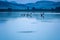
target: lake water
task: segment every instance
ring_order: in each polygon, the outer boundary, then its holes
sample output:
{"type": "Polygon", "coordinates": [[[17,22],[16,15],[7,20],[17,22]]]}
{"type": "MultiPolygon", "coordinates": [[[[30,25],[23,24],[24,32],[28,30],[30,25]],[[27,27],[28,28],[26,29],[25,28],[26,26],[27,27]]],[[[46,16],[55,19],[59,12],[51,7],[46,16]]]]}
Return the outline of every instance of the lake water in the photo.
{"type": "Polygon", "coordinates": [[[44,12],[46,13],[42,16],[41,17],[41,12],[0,12],[0,40],[60,40],[60,13],[56,13],[44,12]]]}

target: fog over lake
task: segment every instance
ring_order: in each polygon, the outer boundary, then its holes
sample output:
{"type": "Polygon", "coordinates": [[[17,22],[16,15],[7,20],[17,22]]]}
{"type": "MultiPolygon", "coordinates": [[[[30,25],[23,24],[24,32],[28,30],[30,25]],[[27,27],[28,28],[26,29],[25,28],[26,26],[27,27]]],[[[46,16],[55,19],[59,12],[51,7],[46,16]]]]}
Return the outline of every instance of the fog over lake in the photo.
{"type": "Polygon", "coordinates": [[[44,12],[44,15],[41,16],[42,12],[0,12],[0,40],[60,40],[60,13],[44,12]]]}

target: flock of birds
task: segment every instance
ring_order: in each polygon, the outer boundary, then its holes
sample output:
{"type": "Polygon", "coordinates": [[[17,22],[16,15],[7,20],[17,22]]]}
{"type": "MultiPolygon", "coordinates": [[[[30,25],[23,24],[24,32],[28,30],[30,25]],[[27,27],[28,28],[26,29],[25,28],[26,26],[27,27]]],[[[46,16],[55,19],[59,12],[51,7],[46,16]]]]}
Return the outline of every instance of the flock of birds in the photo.
{"type": "MultiPolygon", "coordinates": [[[[34,13],[30,13],[28,14],[23,14],[23,16],[27,16],[28,18],[28,16],[33,17],[31,15],[34,13]]],[[[43,17],[44,17],[44,12],[40,13],[40,16],[43,17]]]]}

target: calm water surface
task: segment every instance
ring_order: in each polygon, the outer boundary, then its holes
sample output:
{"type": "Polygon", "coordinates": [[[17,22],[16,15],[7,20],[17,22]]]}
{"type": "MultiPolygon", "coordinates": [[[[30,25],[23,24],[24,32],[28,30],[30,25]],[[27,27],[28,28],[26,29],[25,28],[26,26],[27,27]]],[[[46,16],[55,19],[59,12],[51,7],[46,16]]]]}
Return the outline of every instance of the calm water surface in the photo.
{"type": "Polygon", "coordinates": [[[0,12],[0,40],[60,40],[60,13],[50,13],[46,12],[42,17],[40,12],[2,12],[4,13],[0,12]]]}

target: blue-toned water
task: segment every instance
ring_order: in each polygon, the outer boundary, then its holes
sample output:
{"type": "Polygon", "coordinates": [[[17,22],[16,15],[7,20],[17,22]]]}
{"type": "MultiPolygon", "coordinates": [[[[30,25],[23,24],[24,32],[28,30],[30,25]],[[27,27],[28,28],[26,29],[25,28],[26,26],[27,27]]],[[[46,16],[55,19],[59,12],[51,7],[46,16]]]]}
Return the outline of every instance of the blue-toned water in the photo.
{"type": "Polygon", "coordinates": [[[41,17],[41,12],[0,12],[0,40],[60,40],[60,13],[54,13],[44,12],[46,13],[42,16],[41,17]]]}

